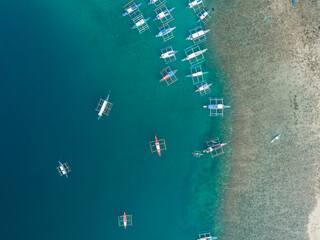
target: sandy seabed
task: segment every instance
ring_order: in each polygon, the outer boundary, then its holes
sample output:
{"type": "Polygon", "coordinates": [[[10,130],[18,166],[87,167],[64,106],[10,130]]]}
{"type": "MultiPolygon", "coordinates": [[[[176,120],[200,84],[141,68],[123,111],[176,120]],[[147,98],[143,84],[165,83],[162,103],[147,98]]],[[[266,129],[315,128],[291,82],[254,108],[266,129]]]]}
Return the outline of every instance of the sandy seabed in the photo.
{"type": "Polygon", "coordinates": [[[233,155],[230,161],[232,168],[228,188],[221,204],[223,211],[223,231],[220,236],[224,239],[320,239],[320,201],[315,211],[320,180],[320,120],[320,36],[320,1],[296,1],[293,7],[291,0],[285,1],[272,0],[268,1],[249,0],[245,1],[227,1],[217,0],[212,24],[213,42],[222,63],[219,67],[226,71],[236,101],[232,106],[235,111],[235,124],[233,140],[233,155]],[[281,138],[272,145],[269,141],[277,134],[281,134],[281,138]],[[269,23],[264,22],[270,17],[269,23]]]}

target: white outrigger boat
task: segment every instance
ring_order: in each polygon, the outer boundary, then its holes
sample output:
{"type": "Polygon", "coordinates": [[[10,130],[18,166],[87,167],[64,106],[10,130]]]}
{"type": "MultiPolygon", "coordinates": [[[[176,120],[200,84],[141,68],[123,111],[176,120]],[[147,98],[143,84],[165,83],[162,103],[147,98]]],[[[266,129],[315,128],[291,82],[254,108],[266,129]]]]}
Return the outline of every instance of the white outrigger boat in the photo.
{"type": "Polygon", "coordinates": [[[159,1],[160,0],[149,0],[151,1],[147,4],[150,5],[155,4],[155,3],[159,1]]]}
{"type": "Polygon", "coordinates": [[[278,140],[281,136],[281,134],[279,134],[275,136],[271,141],[271,143],[272,143],[278,140]]]}
{"type": "Polygon", "coordinates": [[[196,240],[214,240],[219,239],[217,237],[213,237],[210,232],[206,232],[208,233],[203,233],[199,234],[199,238],[196,240]]]}
{"type": "Polygon", "coordinates": [[[198,5],[203,2],[201,1],[203,0],[196,0],[194,1],[189,3],[187,7],[188,8],[192,8],[197,5],[198,5]]]}
{"type": "Polygon", "coordinates": [[[209,14],[211,10],[207,10],[209,11],[204,11],[204,13],[199,17],[198,22],[206,18],[207,15],[208,17],[208,13],[209,14]]]}
{"type": "Polygon", "coordinates": [[[130,29],[134,29],[139,27],[140,26],[141,26],[149,20],[151,18],[146,18],[148,19],[142,19],[139,21],[135,23],[135,25],[130,29]]]}
{"type": "Polygon", "coordinates": [[[165,17],[169,15],[171,11],[172,11],[176,8],[170,8],[172,9],[168,10],[162,12],[158,14],[157,13],[156,19],[155,17],[154,21],[159,20],[160,20],[165,17]]]}
{"type": "Polygon", "coordinates": [[[187,40],[194,40],[199,38],[204,35],[210,31],[210,29],[206,30],[201,30],[188,36],[186,39],[187,40]]]}
{"type": "Polygon", "coordinates": [[[104,115],[109,116],[110,112],[112,108],[113,104],[109,102],[110,92],[105,100],[101,99],[100,100],[96,108],[96,111],[98,111],[98,120],[104,115]]]}
{"type": "Polygon", "coordinates": [[[224,146],[228,144],[229,143],[220,143],[216,144],[217,145],[207,147],[204,151],[203,149],[203,153],[210,153],[217,150],[222,148],[224,146]]]}
{"type": "Polygon", "coordinates": [[[183,61],[189,60],[198,56],[207,51],[209,49],[203,49],[205,50],[200,50],[196,52],[194,52],[191,54],[187,56],[187,57],[182,60],[183,61]]]}
{"type": "Polygon", "coordinates": [[[176,54],[178,51],[174,51],[173,50],[166,52],[162,54],[161,54],[160,58],[165,59],[170,57],[176,54]]]}
{"type": "Polygon", "coordinates": [[[192,74],[190,74],[185,77],[194,77],[203,76],[204,74],[208,74],[208,72],[204,72],[200,71],[192,74]]]}
{"type": "Polygon", "coordinates": [[[171,27],[173,28],[165,29],[161,30],[156,36],[156,37],[160,37],[165,35],[173,31],[176,27],[171,27]]]}
{"type": "Polygon", "coordinates": [[[58,162],[59,166],[57,168],[58,171],[60,176],[66,176],[64,177],[68,178],[68,173],[72,171],[71,170],[68,164],[69,163],[66,163],[62,164],[59,160],[58,162]]]}
{"type": "Polygon", "coordinates": [[[124,13],[123,12],[123,16],[125,16],[133,12],[137,9],[138,9],[141,4],[140,2],[139,4],[133,7],[131,7],[125,10],[127,11],[124,13]]]}
{"type": "Polygon", "coordinates": [[[210,88],[210,86],[213,84],[206,84],[208,83],[205,84],[198,88],[195,92],[198,92],[205,91],[210,88]]]}

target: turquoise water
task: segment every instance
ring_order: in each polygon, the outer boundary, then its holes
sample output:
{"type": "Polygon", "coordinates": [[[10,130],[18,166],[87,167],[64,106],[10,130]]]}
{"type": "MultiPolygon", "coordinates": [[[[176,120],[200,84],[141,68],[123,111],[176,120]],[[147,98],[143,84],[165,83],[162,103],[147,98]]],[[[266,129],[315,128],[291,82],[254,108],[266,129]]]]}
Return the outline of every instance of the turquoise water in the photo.
{"type": "MultiPolygon", "coordinates": [[[[121,17],[123,2],[55,0],[42,1],[38,0],[1,3],[0,17],[5,24],[1,30],[2,42],[0,49],[3,56],[1,74],[3,120],[1,186],[4,193],[1,201],[3,206],[1,232],[5,239],[129,239],[189,239],[194,239],[199,231],[210,230],[222,231],[215,213],[219,203],[221,180],[220,175],[227,157],[195,159],[191,155],[192,150],[205,148],[205,140],[217,136],[226,141],[219,127],[224,119],[210,119],[202,106],[208,103],[207,97],[200,98],[195,92],[190,79],[183,77],[189,73],[189,63],[179,61],[185,56],[182,50],[192,44],[184,40],[190,28],[197,26],[195,14],[185,7],[187,2],[168,1],[167,8],[177,7],[172,13],[175,19],[171,26],[176,26],[175,38],[166,43],[154,37],[158,31],[159,22],[148,21],[150,29],[141,35],[130,29],[132,25],[129,17],[121,17]],[[164,66],[159,49],[169,45],[178,50],[177,61],[171,64],[172,69],[178,69],[178,82],[168,87],[163,83],[159,83],[160,71],[164,66]],[[97,121],[97,113],[94,109],[100,97],[105,98],[110,89],[113,105],[110,117],[97,121]],[[156,135],[160,138],[165,138],[168,150],[160,157],[150,153],[149,142],[156,135]],[[133,226],[125,230],[118,227],[117,216],[125,212],[133,215],[133,226]],[[68,179],[58,176],[56,168],[58,160],[68,162],[72,170],[68,179]]],[[[210,73],[208,81],[214,83],[212,96],[222,96],[224,75],[215,66],[214,50],[210,49],[205,55],[208,60],[202,68],[210,73]]],[[[154,18],[153,8],[144,1],[141,10],[144,16],[154,18]]]]}

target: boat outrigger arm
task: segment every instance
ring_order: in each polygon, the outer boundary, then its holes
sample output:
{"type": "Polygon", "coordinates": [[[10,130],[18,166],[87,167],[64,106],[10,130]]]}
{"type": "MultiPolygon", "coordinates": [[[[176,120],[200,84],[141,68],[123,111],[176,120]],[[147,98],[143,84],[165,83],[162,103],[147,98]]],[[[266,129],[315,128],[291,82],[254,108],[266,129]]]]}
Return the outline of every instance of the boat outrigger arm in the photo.
{"type": "Polygon", "coordinates": [[[103,103],[103,104],[98,114],[98,121],[100,119],[104,112],[107,106],[110,94],[110,92],[107,97],[103,103]]]}

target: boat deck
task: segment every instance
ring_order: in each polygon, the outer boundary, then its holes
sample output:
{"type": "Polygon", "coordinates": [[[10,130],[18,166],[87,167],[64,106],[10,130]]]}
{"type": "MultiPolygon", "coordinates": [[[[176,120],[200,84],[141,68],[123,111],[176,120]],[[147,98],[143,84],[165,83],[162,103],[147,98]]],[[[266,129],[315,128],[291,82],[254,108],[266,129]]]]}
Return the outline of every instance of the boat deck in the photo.
{"type": "Polygon", "coordinates": [[[133,18],[132,17],[132,21],[133,21],[135,25],[141,21],[142,21],[143,19],[144,23],[138,26],[136,26],[137,29],[139,33],[140,34],[144,32],[149,29],[149,27],[145,19],[144,18],[142,13],[137,16],[133,18]]]}
{"type": "MultiPolygon", "coordinates": [[[[209,12],[201,21],[204,25],[208,23],[211,19],[211,15],[210,17],[209,12]]],[[[206,12],[208,11],[206,9],[202,9],[197,15],[200,20],[200,16],[201,16],[206,12]]]]}
{"type": "MultiPolygon", "coordinates": [[[[205,8],[205,6],[203,2],[202,0],[202,2],[192,8],[193,9],[195,13],[199,11],[204,8],[205,8]]],[[[195,0],[189,0],[189,3],[193,2],[195,0]]]]}
{"type": "MultiPolygon", "coordinates": [[[[162,24],[173,21],[174,19],[172,15],[171,14],[170,12],[168,15],[160,19],[158,20],[160,20],[162,24]]],[[[161,12],[165,12],[168,11],[168,7],[167,9],[166,5],[161,5],[163,6],[160,6],[153,11],[157,14],[155,15],[157,15],[161,13],[161,12]]]]}
{"type": "Polygon", "coordinates": [[[208,147],[212,147],[214,150],[211,152],[210,153],[211,157],[213,158],[218,156],[224,154],[223,148],[219,146],[221,146],[221,145],[220,141],[218,137],[211,139],[206,141],[206,143],[208,147]]]}
{"type": "MultiPolygon", "coordinates": [[[[194,44],[199,44],[203,42],[207,41],[206,36],[206,34],[204,34],[198,37],[193,40],[192,40],[194,44]]],[[[189,30],[189,34],[191,35],[203,30],[202,26],[199,26],[195,28],[189,30]]]]}
{"type": "MultiPolygon", "coordinates": [[[[200,96],[203,96],[207,94],[211,93],[211,90],[209,86],[207,89],[204,89],[200,91],[199,90],[200,96]]],[[[206,85],[207,85],[209,84],[205,81],[203,81],[203,82],[196,85],[197,89],[206,85]]]]}
{"type": "MultiPolygon", "coordinates": [[[[164,42],[165,42],[173,38],[174,38],[173,32],[174,30],[170,32],[165,34],[165,35],[162,36],[164,42]]],[[[169,30],[171,28],[168,23],[167,23],[163,24],[163,25],[159,27],[159,30],[160,32],[164,30],[169,30]]]]}
{"type": "MultiPolygon", "coordinates": [[[[163,59],[165,62],[165,64],[168,64],[172,62],[176,61],[176,57],[174,53],[173,55],[172,55],[169,57],[163,59]]],[[[174,51],[172,47],[173,46],[170,46],[166,47],[160,50],[161,52],[161,54],[163,54],[170,51],[174,51]]]]}
{"type": "MultiPolygon", "coordinates": [[[[189,59],[190,60],[186,59],[187,60],[188,60],[191,65],[192,66],[193,66],[203,63],[205,60],[203,53],[199,54],[199,55],[189,59]]],[[[201,50],[199,46],[200,45],[194,45],[184,50],[187,57],[192,54],[194,54],[201,50]]]]}
{"type": "MultiPolygon", "coordinates": [[[[108,116],[109,116],[112,108],[113,107],[113,103],[111,103],[108,101],[105,109],[102,114],[108,116]]],[[[95,111],[100,112],[100,110],[102,106],[105,101],[105,99],[100,98],[100,99],[95,109],[95,111]]]]}

